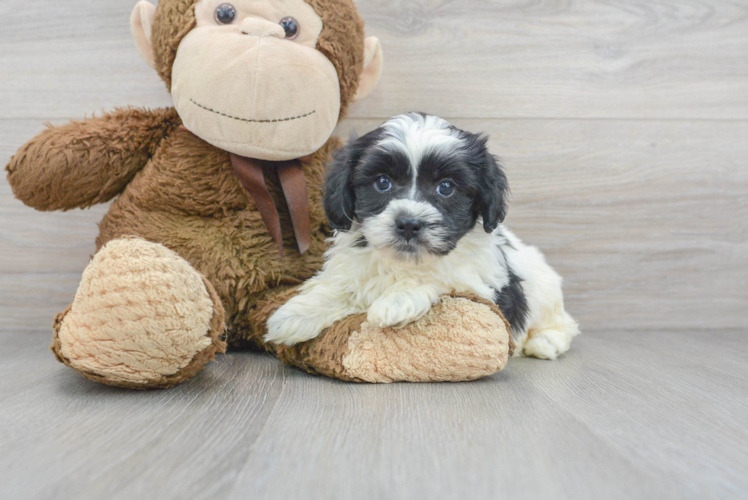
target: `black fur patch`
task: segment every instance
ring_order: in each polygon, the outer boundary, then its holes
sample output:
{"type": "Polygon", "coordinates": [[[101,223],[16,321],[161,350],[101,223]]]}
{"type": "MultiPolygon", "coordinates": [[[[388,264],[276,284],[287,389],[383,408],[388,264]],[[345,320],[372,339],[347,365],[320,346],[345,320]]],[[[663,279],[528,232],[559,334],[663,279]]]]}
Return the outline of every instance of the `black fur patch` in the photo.
{"type": "Polygon", "coordinates": [[[509,323],[513,334],[524,332],[526,322],[529,309],[522,284],[522,280],[509,268],[509,273],[510,281],[502,290],[496,292],[494,301],[502,312],[509,323]]]}

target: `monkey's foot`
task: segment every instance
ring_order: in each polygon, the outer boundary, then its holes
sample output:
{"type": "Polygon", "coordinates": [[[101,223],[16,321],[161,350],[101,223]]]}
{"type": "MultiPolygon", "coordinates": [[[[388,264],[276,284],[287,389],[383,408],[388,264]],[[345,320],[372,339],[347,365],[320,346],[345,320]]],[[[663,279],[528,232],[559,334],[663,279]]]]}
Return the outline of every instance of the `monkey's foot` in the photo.
{"type": "Polygon", "coordinates": [[[225,352],[225,343],[219,338],[225,331],[223,307],[213,287],[185,260],[162,245],[135,238],[112,240],[97,253],[85,271],[73,304],[56,318],[51,349],[59,360],[91,380],[120,387],[141,389],[172,387],[192,377],[220,352],[225,352]]]}
{"type": "Polygon", "coordinates": [[[410,382],[456,382],[480,379],[502,370],[511,356],[514,347],[507,323],[495,305],[480,298],[453,295],[444,297],[430,312],[415,322],[402,328],[379,328],[367,322],[365,314],[349,317],[335,324],[318,337],[308,342],[293,346],[271,346],[281,360],[310,372],[350,381],[375,383],[410,382]]]}

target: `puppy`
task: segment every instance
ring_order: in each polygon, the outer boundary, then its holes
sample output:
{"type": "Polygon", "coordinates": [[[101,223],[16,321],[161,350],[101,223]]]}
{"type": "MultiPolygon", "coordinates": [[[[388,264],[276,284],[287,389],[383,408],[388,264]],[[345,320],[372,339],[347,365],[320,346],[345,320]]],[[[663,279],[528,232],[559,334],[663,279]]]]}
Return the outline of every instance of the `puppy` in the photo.
{"type": "Polygon", "coordinates": [[[435,116],[412,113],[393,118],[374,131],[349,143],[335,157],[327,176],[324,206],[332,228],[336,230],[323,270],[301,287],[300,293],[280,308],[269,320],[266,341],[290,345],[315,338],[326,328],[349,315],[367,312],[369,322],[379,327],[400,327],[423,317],[442,295],[455,291],[473,293],[495,302],[509,321],[518,352],[541,358],[554,359],[569,349],[572,338],[579,333],[576,321],[565,311],[560,278],[537,248],[526,245],[501,224],[506,216],[507,179],[497,159],[487,149],[487,137],[463,131],[435,116]]]}

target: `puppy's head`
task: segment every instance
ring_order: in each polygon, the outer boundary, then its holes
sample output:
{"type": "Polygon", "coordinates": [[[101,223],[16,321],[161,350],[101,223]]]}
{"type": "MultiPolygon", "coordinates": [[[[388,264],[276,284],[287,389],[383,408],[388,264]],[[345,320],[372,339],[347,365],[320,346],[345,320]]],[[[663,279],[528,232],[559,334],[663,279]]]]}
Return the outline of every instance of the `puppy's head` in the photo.
{"type": "Polygon", "coordinates": [[[456,247],[458,241],[481,220],[486,232],[491,232],[505,219],[507,184],[506,177],[497,159],[486,148],[487,137],[460,130],[438,117],[416,113],[410,113],[393,118],[374,131],[351,142],[336,154],[327,176],[324,206],[332,228],[349,232],[354,222],[359,223],[367,243],[378,249],[390,248],[400,254],[417,255],[427,254],[446,255],[456,247]]]}

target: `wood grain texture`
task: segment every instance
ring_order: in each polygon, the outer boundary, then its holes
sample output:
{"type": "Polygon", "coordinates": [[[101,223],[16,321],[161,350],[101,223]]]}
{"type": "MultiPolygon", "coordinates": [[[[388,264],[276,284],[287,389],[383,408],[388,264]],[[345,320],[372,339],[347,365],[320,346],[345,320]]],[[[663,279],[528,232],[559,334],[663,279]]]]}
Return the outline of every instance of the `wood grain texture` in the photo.
{"type": "Polygon", "coordinates": [[[384,83],[378,93],[355,112],[357,117],[387,116],[413,108],[449,117],[552,118],[748,118],[748,3],[717,0],[622,0],[508,0],[378,0],[358,2],[369,31],[383,37],[387,58],[384,83]]]}
{"type": "Polygon", "coordinates": [[[217,499],[475,499],[736,499],[748,496],[748,417],[745,331],[621,332],[589,332],[559,363],[515,358],[504,372],[477,383],[379,386],[346,384],[303,374],[263,355],[239,354],[221,357],[197,378],[171,391],[128,392],[93,384],[56,362],[44,346],[47,334],[39,332],[20,336],[4,328],[0,333],[0,457],[1,498],[92,499],[168,498],[217,499]]]}
{"type": "MultiPolygon", "coordinates": [[[[386,61],[383,83],[368,100],[351,109],[354,117],[385,117],[415,109],[450,117],[482,118],[557,117],[748,119],[748,3],[734,0],[646,0],[624,1],[592,0],[358,0],[369,33],[382,38],[386,61]]],[[[0,118],[66,118],[129,104],[156,106],[169,104],[169,96],[153,71],[138,59],[127,23],[133,2],[118,0],[69,0],[65,2],[5,0],[1,8],[5,19],[0,40],[0,118]]]]}

